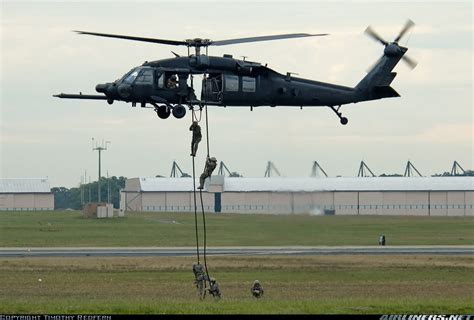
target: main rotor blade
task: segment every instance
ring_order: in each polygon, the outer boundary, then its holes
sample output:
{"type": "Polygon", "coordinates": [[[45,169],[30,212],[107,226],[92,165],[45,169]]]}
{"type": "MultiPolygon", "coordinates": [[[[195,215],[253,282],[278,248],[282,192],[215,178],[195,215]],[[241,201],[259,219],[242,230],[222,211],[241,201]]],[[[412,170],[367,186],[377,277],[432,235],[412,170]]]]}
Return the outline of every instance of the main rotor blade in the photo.
{"type": "Polygon", "coordinates": [[[387,41],[386,41],[374,31],[371,27],[372,26],[368,26],[365,31],[366,35],[367,34],[377,41],[381,42],[385,47],[388,43],[387,41]]]}
{"type": "Polygon", "coordinates": [[[407,65],[412,69],[413,69],[417,66],[418,62],[417,63],[414,59],[407,57],[409,56],[404,55],[402,58],[407,65]]]}
{"type": "Polygon", "coordinates": [[[129,40],[147,42],[163,44],[170,45],[186,45],[188,44],[184,41],[180,41],[170,40],[151,38],[138,37],[121,35],[111,34],[100,33],[81,31],[77,31],[75,30],[73,31],[79,34],[90,35],[103,37],[116,38],[129,40]]]}
{"type": "Polygon", "coordinates": [[[412,20],[408,19],[403,28],[400,32],[398,36],[395,38],[394,42],[398,42],[408,30],[414,26],[414,22],[412,20]]]}
{"type": "Polygon", "coordinates": [[[228,45],[242,43],[255,42],[268,41],[285,39],[296,38],[306,37],[321,36],[325,36],[329,34],[318,34],[296,33],[292,34],[287,34],[275,35],[263,36],[251,37],[231,39],[215,41],[211,41],[211,45],[218,46],[228,45]]]}

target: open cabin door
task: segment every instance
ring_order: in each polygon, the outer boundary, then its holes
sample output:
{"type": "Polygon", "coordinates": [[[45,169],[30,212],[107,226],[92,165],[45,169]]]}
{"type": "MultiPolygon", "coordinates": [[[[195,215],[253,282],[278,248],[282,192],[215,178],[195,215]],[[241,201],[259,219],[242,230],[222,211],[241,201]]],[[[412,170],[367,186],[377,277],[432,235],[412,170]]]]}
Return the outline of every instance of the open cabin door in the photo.
{"type": "Polygon", "coordinates": [[[208,77],[203,79],[202,85],[201,100],[204,102],[221,103],[223,98],[222,87],[223,87],[222,74],[218,73],[219,74],[209,74],[208,77]]]}

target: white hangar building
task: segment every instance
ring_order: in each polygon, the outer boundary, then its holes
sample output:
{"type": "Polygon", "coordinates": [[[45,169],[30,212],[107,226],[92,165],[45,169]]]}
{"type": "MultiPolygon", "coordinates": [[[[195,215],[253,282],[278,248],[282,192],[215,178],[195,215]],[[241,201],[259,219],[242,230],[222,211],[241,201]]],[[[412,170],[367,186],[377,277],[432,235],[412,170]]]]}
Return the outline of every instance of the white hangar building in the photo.
{"type": "MultiPolygon", "coordinates": [[[[202,193],[205,210],[209,212],[286,214],[305,213],[347,215],[406,215],[435,216],[474,216],[474,177],[391,177],[357,178],[235,178],[220,176],[212,176],[202,193]]],[[[180,212],[194,212],[193,182],[192,178],[152,178],[140,177],[127,180],[125,187],[121,192],[121,209],[127,211],[180,212]]],[[[200,196],[197,190],[197,203],[200,209],[200,196]]],[[[196,187],[200,182],[196,181],[196,187]]]]}
{"type": "Polygon", "coordinates": [[[39,178],[26,178],[22,179],[4,178],[0,178],[0,211],[35,211],[54,210],[54,196],[51,190],[49,181],[47,179],[39,178]]]}

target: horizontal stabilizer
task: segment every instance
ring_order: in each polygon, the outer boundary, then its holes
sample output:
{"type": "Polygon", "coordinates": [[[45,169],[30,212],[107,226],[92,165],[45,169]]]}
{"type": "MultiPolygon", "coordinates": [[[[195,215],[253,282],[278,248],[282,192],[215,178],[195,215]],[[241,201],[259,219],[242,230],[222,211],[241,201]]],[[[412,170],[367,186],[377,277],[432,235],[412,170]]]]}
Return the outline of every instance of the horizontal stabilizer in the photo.
{"type": "Polygon", "coordinates": [[[381,86],[389,86],[392,82],[396,76],[398,74],[395,72],[390,72],[392,73],[384,74],[384,75],[379,81],[378,85],[381,86]]]}
{"type": "Polygon", "coordinates": [[[396,97],[400,97],[400,96],[392,87],[388,86],[375,86],[373,90],[373,91],[375,95],[378,99],[385,98],[396,97]]]}

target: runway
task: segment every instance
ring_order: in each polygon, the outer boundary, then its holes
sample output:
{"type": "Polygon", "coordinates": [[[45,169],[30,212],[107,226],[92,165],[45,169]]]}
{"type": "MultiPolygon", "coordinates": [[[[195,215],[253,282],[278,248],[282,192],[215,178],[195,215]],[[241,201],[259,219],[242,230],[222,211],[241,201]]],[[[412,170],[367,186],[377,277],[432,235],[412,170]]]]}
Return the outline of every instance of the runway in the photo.
{"type": "MultiPolygon", "coordinates": [[[[335,247],[319,246],[315,247],[303,246],[281,246],[253,247],[211,247],[207,248],[207,254],[212,256],[255,255],[356,255],[470,255],[474,254],[474,246],[341,246],[335,247]]],[[[19,257],[132,257],[155,256],[194,256],[196,253],[196,247],[69,247],[53,247],[49,248],[43,247],[37,248],[0,248],[0,258],[19,257]]]]}

